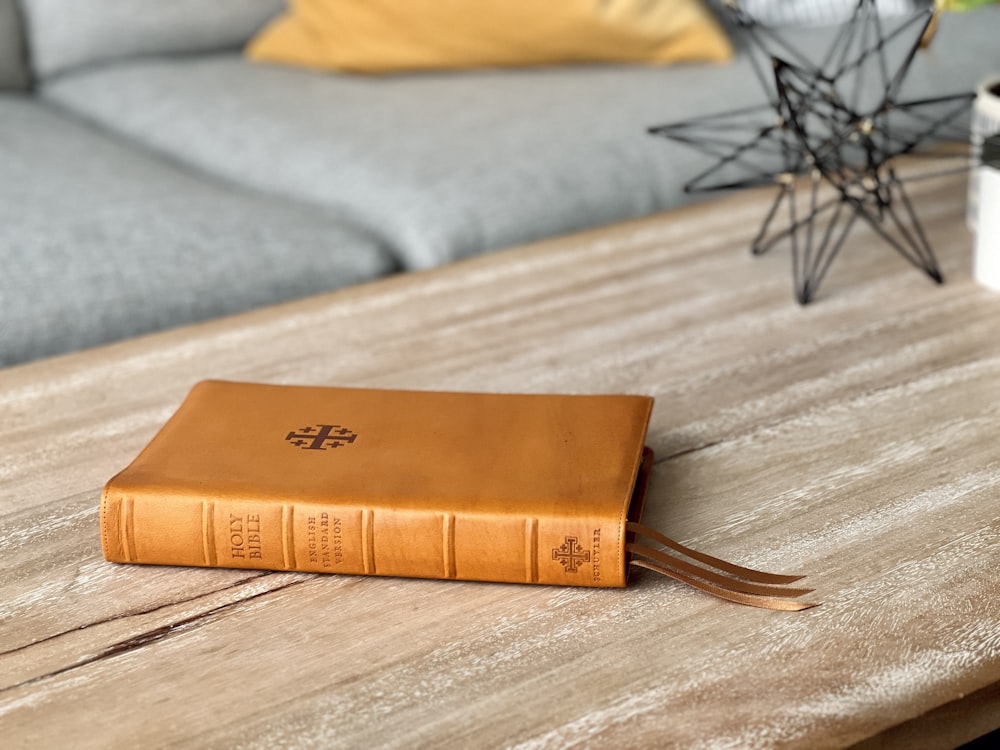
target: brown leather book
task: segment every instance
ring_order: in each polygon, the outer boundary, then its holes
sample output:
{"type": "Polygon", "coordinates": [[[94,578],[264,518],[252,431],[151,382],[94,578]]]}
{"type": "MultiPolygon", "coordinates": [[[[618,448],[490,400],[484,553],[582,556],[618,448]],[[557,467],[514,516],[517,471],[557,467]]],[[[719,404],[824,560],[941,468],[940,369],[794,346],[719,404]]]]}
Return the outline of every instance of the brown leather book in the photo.
{"type": "MultiPolygon", "coordinates": [[[[100,514],[103,551],[112,562],[202,566],[588,586],[623,587],[635,548],[651,455],[643,446],[653,399],[628,395],[524,395],[433,392],[275,385],[207,381],[197,384],[174,415],[133,462],[104,486],[100,514]]],[[[658,568],[654,554],[644,567],[658,568]]]]}

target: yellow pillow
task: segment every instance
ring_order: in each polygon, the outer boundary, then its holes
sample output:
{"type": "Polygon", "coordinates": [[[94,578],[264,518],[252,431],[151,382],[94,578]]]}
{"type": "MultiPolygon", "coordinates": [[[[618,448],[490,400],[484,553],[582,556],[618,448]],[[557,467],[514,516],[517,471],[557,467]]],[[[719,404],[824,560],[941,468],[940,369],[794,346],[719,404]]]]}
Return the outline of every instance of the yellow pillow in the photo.
{"type": "Polygon", "coordinates": [[[247,56],[254,60],[284,63],[317,69],[380,73],[415,70],[541,65],[590,62],[659,63],[702,60],[725,61],[733,55],[728,39],[702,0],[291,0],[291,7],[257,35],[247,47],[247,56]]]}

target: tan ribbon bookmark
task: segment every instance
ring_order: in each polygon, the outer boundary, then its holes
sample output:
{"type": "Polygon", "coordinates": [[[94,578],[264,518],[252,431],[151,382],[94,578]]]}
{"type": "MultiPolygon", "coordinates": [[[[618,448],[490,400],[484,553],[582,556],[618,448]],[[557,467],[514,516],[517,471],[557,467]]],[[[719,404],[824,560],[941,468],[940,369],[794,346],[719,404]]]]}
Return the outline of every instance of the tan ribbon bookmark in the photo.
{"type": "Polygon", "coordinates": [[[643,537],[714,569],[714,571],[679,558],[665,551],[640,542],[631,542],[626,545],[626,550],[632,554],[631,565],[647,569],[690,585],[717,597],[736,603],[775,610],[798,611],[818,605],[814,603],[791,600],[814,591],[808,588],[793,588],[785,585],[801,580],[802,576],[779,575],[742,567],[691,549],[642,524],[629,521],[627,531],[639,537],[643,537]]]}

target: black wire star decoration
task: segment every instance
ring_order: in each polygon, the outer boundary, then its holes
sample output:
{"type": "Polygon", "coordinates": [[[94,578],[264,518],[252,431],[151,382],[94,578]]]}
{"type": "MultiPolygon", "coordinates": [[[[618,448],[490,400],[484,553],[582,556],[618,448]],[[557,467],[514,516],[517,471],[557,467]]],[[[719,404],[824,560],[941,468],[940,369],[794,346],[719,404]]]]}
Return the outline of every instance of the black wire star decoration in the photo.
{"type": "Polygon", "coordinates": [[[968,141],[968,131],[955,126],[968,115],[973,92],[901,101],[899,92],[935,14],[932,9],[919,11],[888,32],[873,0],[858,0],[853,15],[839,30],[820,63],[814,63],[772,28],[759,23],[743,10],[737,0],[725,0],[729,12],[750,41],[752,68],[768,99],[766,104],[648,128],[651,134],[682,142],[718,159],[683,187],[688,194],[777,184],[778,192],[752,244],[752,252],[759,256],[786,239],[791,246],[795,298],[804,305],[813,300],[822,281],[858,220],[864,222],[904,258],[939,283],[944,283],[942,273],[893,160],[902,154],[962,160],[958,168],[907,176],[907,181],[928,179],[968,168],[968,154],[935,151],[924,146],[928,141],[968,141]],[[889,51],[903,51],[902,60],[891,70],[889,51]],[[782,206],[787,210],[787,223],[779,225],[782,206]],[[872,76],[876,86],[866,85],[872,76]]]}

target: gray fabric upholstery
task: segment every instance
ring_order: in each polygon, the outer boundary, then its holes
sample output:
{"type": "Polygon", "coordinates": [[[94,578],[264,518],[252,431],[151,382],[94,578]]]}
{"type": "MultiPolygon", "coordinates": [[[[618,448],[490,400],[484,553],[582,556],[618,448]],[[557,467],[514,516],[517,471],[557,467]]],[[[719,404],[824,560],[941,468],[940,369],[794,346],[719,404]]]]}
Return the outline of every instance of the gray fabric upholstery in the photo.
{"type": "Polygon", "coordinates": [[[135,56],[215,51],[240,47],[269,20],[284,8],[285,0],[21,0],[27,18],[34,70],[39,77],[46,77],[75,67],[135,56]]]}
{"type": "Polygon", "coordinates": [[[424,268],[488,250],[648,213],[677,203],[679,185],[699,158],[688,150],[647,136],[644,127],[668,117],[704,111],[731,95],[746,101],[754,93],[748,71],[720,66],[694,66],[683,75],[684,100],[671,100],[682,91],[674,71],[634,68],[547,69],[378,78],[314,74],[294,69],[251,64],[233,55],[165,62],[149,61],[56,80],[44,94],[104,126],[202,169],[254,187],[347,212],[384,235],[409,268],[424,268]]]}
{"type": "Polygon", "coordinates": [[[23,41],[23,27],[15,0],[0,0],[0,90],[23,89],[27,88],[29,80],[23,41]]]}
{"type": "Polygon", "coordinates": [[[394,270],[392,260],[373,240],[350,226],[281,200],[193,176],[178,167],[111,140],[25,97],[0,96],[0,291],[0,366],[252,308],[370,279],[394,270]]]}
{"type": "MultiPolygon", "coordinates": [[[[383,77],[316,74],[294,69],[250,64],[233,55],[168,61],[143,61],[61,78],[45,88],[44,95],[109,128],[201,169],[253,187],[347,213],[384,236],[408,268],[427,267],[488,250],[671,208],[685,199],[679,188],[712,160],[682,145],[645,135],[646,126],[762,102],[763,95],[743,53],[734,65],[696,65],[661,68],[599,67],[470,72],[383,77]]],[[[910,95],[952,93],[968,88],[998,64],[995,32],[999,15],[991,9],[945,19],[931,54],[920,57],[906,86],[910,95]]]]}

